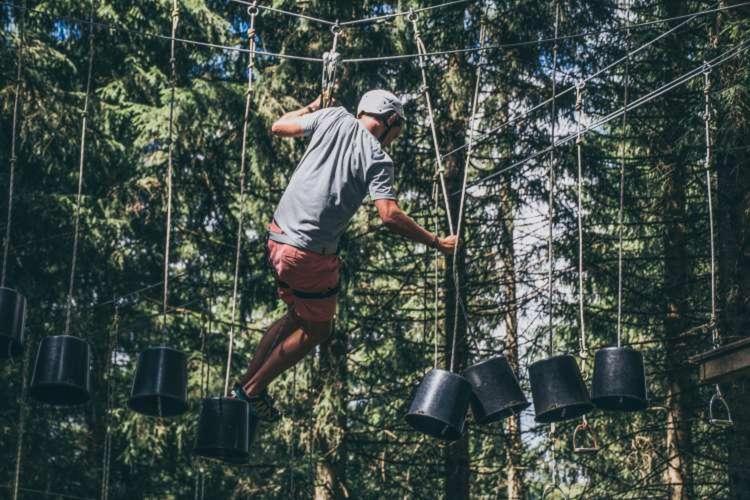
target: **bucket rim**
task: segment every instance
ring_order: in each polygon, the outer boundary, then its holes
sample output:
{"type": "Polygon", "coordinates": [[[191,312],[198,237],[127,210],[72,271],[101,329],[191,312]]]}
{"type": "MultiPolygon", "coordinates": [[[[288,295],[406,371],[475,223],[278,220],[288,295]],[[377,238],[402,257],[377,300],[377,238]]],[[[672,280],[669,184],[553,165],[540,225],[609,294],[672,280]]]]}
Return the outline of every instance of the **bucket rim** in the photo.
{"type": "Polygon", "coordinates": [[[135,396],[131,396],[128,400],[127,405],[131,410],[142,415],[159,417],[180,415],[186,412],[189,406],[187,399],[169,395],[148,393],[150,394],[140,394],[135,396]],[[176,403],[175,407],[177,411],[173,412],[161,412],[161,414],[140,411],[144,408],[134,404],[141,401],[146,401],[151,398],[158,398],[160,397],[168,400],[172,403],[176,403]]]}
{"type": "Polygon", "coordinates": [[[533,404],[527,400],[518,400],[509,403],[491,413],[487,414],[481,419],[477,419],[475,415],[475,420],[478,424],[483,425],[502,420],[516,414],[519,414],[533,404]]]}
{"type": "Polygon", "coordinates": [[[596,350],[595,354],[596,356],[596,353],[604,351],[608,352],[613,351],[623,351],[623,352],[627,351],[640,354],[640,351],[636,350],[629,346],[606,346],[608,347],[603,347],[596,350]]]}
{"type": "Polygon", "coordinates": [[[649,398],[643,398],[630,394],[608,394],[606,395],[591,396],[591,401],[597,409],[608,411],[642,411],[649,407],[650,403],[649,398]],[[623,408],[618,404],[611,406],[602,406],[606,401],[613,400],[618,400],[620,399],[628,401],[634,404],[633,409],[627,409],[623,408]]]}
{"type": "Polygon", "coordinates": [[[473,364],[465,368],[461,373],[466,373],[467,371],[475,369],[490,362],[495,360],[502,359],[508,362],[508,358],[504,355],[500,354],[499,355],[495,355],[482,361],[473,364]]]}
{"type": "Polygon", "coordinates": [[[150,346],[140,351],[139,356],[144,353],[148,351],[169,351],[177,353],[183,356],[187,355],[181,350],[173,347],[165,346],[150,346]]]}
{"type": "Polygon", "coordinates": [[[590,402],[580,402],[569,405],[559,406],[546,410],[538,414],[535,413],[535,421],[538,423],[548,423],[568,421],[579,417],[595,409],[594,403],[590,402]],[[563,418],[558,419],[553,417],[560,412],[562,408],[569,408],[573,410],[571,413],[563,418]]]}
{"type": "Polygon", "coordinates": [[[534,362],[529,365],[529,369],[537,365],[544,364],[551,361],[564,358],[571,358],[575,363],[576,359],[572,354],[566,353],[562,353],[564,354],[559,354],[548,357],[534,362]]]}
{"type": "Polygon", "coordinates": [[[414,430],[438,439],[441,439],[449,441],[454,441],[460,438],[465,433],[467,426],[464,418],[463,424],[460,429],[455,425],[444,420],[427,414],[414,412],[408,412],[404,418],[409,425],[411,425],[414,430]],[[458,437],[451,437],[444,435],[438,435],[426,432],[415,427],[412,420],[416,418],[419,420],[430,420],[434,422],[438,422],[442,424],[456,433],[458,437]]]}
{"type": "Polygon", "coordinates": [[[16,289],[5,286],[0,286],[0,291],[6,291],[11,292],[25,299],[26,297],[20,292],[16,289]]]}
{"type": "Polygon", "coordinates": [[[28,390],[31,398],[39,402],[55,406],[72,406],[84,404],[88,402],[92,399],[91,388],[75,384],[64,382],[59,383],[41,382],[42,383],[30,384],[28,390]],[[74,397],[70,398],[75,402],[55,403],[39,398],[37,393],[41,390],[51,389],[49,388],[59,389],[63,388],[72,390],[74,397]]]}

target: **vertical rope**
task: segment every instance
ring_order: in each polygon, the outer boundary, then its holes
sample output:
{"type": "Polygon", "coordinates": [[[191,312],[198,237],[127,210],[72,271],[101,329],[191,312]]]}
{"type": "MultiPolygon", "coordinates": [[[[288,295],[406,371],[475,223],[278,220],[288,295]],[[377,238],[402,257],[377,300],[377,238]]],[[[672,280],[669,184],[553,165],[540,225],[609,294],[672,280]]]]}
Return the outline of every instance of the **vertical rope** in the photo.
{"type": "Polygon", "coordinates": [[[113,381],[114,365],[116,357],[116,350],[119,343],[119,308],[115,299],[115,306],[112,330],[114,335],[108,332],[108,336],[107,340],[108,344],[109,360],[106,369],[107,386],[106,391],[105,434],[103,456],[102,461],[101,500],[108,500],[110,479],[111,450],[112,434],[112,414],[111,414],[113,403],[113,381]]]}
{"type": "Polygon", "coordinates": [[[239,271],[240,263],[245,199],[246,195],[245,184],[246,171],[247,139],[253,89],[254,56],[255,48],[255,19],[258,12],[257,6],[253,4],[248,10],[250,21],[248,32],[248,42],[249,48],[247,72],[248,73],[243,125],[239,180],[240,187],[239,200],[239,210],[235,249],[233,288],[231,303],[230,333],[225,376],[224,391],[225,396],[229,397],[229,384],[233,354],[235,331],[235,321],[238,298],[239,271]]]}
{"type": "MultiPolygon", "coordinates": [[[[454,370],[455,357],[458,329],[459,310],[461,302],[460,291],[461,287],[460,278],[457,268],[457,262],[461,236],[462,234],[468,176],[475,137],[475,130],[476,126],[475,121],[480,97],[482,68],[484,64],[484,54],[482,53],[478,62],[476,70],[476,77],[471,114],[469,122],[469,141],[465,160],[459,209],[456,232],[458,240],[453,252],[452,261],[453,278],[455,289],[454,320],[453,324],[452,341],[450,364],[450,371],[454,370]]],[[[482,21],[480,28],[480,32],[479,36],[480,46],[484,45],[485,37],[485,26],[482,21]]]]}
{"type": "Polygon", "coordinates": [[[14,474],[12,492],[12,500],[18,500],[20,487],[20,477],[22,462],[23,445],[28,409],[27,411],[26,397],[28,382],[28,372],[31,350],[31,343],[27,341],[25,349],[22,367],[22,379],[21,392],[19,398],[19,422],[14,474]]]}
{"type": "MultiPolygon", "coordinates": [[[[628,56],[624,62],[623,91],[623,111],[621,128],[623,137],[620,143],[620,156],[619,161],[620,165],[619,198],[618,225],[618,294],[617,317],[617,348],[621,347],[622,343],[622,305],[623,275],[623,224],[624,202],[625,170],[625,141],[624,137],[627,127],[627,116],[629,93],[629,64],[630,60],[628,56]]],[[[626,0],[626,21],[627,25],[626,34],[626,52],[630,55],[630,44],[631,38],[630,27],[630,0],[626,0]]]]}
{"type": "Polygon", "coordinates": [[[583,101],[584,83],[581,82],[576,85],[576,103],[575,107],[577,116],[576,122],[577,134],[576,140],[577,160],[577,214],[578,236],[578,293],[580,332],[579,341],[579,353],[581,358],[585,358],[587,351],[586,333],[585,326],[584,295],[584,272],[583,249],[583,179],[582,170],[583,142],[584,142],[582,133],[584,105],[583,101]]]}
{"type": "Polygon", "coordinates": [[[556,156],[555,142],[556,140],[556,117],[557,113],[556,104],[556,83],[558,48],[558,41],[560,9],[559,2],[555,0],[555,13],[554,34],[555,42],[553,46],[553,64],[552,83],[551,112],[551,141],[552,147],[550,151],[550,157],[548,173],[549,192],[548,209],[549,226],[548,231],[548,308],[549,316],[548,320],[549,336],[549,354],[551,355],[554,349],[553,343],[554,329],[553,325],[554,317],[553,287],[554,257],[553,237],[554,215],[555,168],[556,156]]]}
{"type": "Polygon", "coordinates": [[[171,15],[172,23],[171,32],[170,55],[170,98],[169,113],[168,136],[168,159],[166,179],[167,188],[166,227],[163,273],[162,335],[162,340],[164,340],[166,335],[168,304],[169,282],[169,270],[171,237],[172,215],[172,187],[174,144],[173,136],[176,81],[176,60],[175,56],[176,34],[177,28],[179,21],[179,13],[178,0],[173,0],[173,5],[171,15]]]}
{"type": "Polygon", "coordinates": [[[92,0],[90,8],[89,25],[89,46],[87,76],[82,116],[79,155],[78,178],[74,228],[74,236],[69,278],[69,283],[67,296],[64,335],[70,334],[70,328],[74,288],[80,232],[80,219],[82,199],[82,193],[85,158],[85,152],[87,125],[94,54],[94,21],[95,1],[92,0]]]}
{"type": "Polygon", "coordinates": [[[425,56],[427,52],[426,48],[422,40],[418,24],[418,15],[412,10],[408,15],[407,19],[412,23],[414,34],[419,56],[419,61],[422,83],[420,91],[424,96],[427,108],[434,151],[436,158],[436,173],[440,181],[449,229],[451,235],[455,234],[445,179],[445,171],[440,150],[430,93],[427,81],[426,68],[426,60],[425,56]]]}
{"type": "MultiPolygon", "coordinates": [[[[439,251],[435,248],[433,251],[434,256],[433,260],[434,276],[434,304],[433,308],[434,328],[434,368],[438,368],[439,354],[439,343],[438,339],[439,331],[439,263],[439,251]]],[[[439,230],[438,212],[439,208],[439,191],[437,183],[433,181],[433,197],[435,209],[434,210],[434,231],[436,235],[439,230]]]]}
{"type": "Polygon", "coordinates": [[[715,235],[713,199],[712,193],[713,189],[713,182],[711,170],[712,164],[712,147],[711,128],[712,116],[710,98],[711,85],[710,68],[706,63],[704,70],[704,101],[705,105],[704,114],[706,151],[704,165],[706,176],[706,182],[707,198],[709,218],[710,276],[711,298],[711,321],[712,341],[715,347],[719,346],[718,332],[716,327],[717,317],[716,276],[715,239],[715,235]]]}
{"type": "Polygon", "coordinates": [[[7,271],[7,263],[11,236],[12,210],[14,193],[15,175],[15,170],[17,162],[16,150],[17,142],[18,123],[19,105],[22,88],[22,80],[23,50],[26,4],[25,0],[20,11],[18,34],[16,78],[14,93],[14,98],[11,133],[11,146],[9,164],[9,173],[7,205],[5,234],[4,238],[2,262],[2,269],[0,273],[0,287],[4,287],[6,283],[7,271]]]}

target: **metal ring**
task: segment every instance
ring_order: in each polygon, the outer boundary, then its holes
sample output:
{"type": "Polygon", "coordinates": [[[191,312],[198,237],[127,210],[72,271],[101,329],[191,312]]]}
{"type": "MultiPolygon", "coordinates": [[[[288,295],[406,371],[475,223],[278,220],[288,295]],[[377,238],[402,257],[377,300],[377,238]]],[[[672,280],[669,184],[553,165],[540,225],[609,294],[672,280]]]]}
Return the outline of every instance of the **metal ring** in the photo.
{"type": "Polygon", "coordinates": [[[252,16],[256,16],[259,12],[259,9],[255,0],[249,7],[248,5],[247,11],[248,15],[252,16]]]}
{"type": "Polygon", "coordinates": [[[418,15],[412,8],[407,15],[407,20],[411,22],[413,22],[417,21],[418,17],[418,15]]]}
{"type": "Polygon", "coordinates": [[[339,35],[341,32],[341,27],[337,20],[336,24],[331,25],[330,30],[333,35],[339,35]]]}

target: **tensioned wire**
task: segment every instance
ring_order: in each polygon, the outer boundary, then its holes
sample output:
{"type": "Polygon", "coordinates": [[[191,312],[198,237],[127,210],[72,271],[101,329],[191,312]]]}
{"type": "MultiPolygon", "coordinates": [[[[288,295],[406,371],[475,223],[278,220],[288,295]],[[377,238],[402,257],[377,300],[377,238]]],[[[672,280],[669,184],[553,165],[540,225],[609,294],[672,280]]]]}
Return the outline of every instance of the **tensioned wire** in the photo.
{"type": "MultiPolygon", "coordinates": [[[[633,110],[701,75],[706,67],[712,69],[737,56],[747,49],[750,44],[750,40],[744,40],[702,65],[698,66],[678,77],[630,103],[584,127],[580,133],[585,134],[598,128],[612,120],[621,117],[625,112],[633,110]]],[[[467,189],[471,189],[496,178],[506,172],[524,165],[548,153],[551,149],[568,143],[577,137],[577,133],[572,133],[557,141],[553,144],[526,157],[502,169],[482,177],[470,183],[467,189]]],[[[461,193],[457,191],[454,195],[461,193]]]]}
{"type": "MultiPolygon", "coordinates": [[[[597,30],[553,37],[542,38],[497,44],[489,46],[453,49],[426,53],[421,56],[426,58],[444,55],[476,52],[480,51],[506,49],[527,45],[535,45],[554,42],[567,39],[617,32],[625,28],[620,27],[612,29],[597,30]]],[[[732,5],[728,5],[696,12],[629,25],[630,30],[637,29],[687,18],[694,16],[700,16],[750,5],[750,1],[732,5]]],[[[143,32],[108,23],[96,22],[95,26],[116,32],[121,32],[139,36],[171,40],[172,37],[158,33],[143,32]]],[[[177,42],[198,46],[245,53],[250,51],[240,47],[183,38],[176,38],[177,42]]],[[[86,23],[89,21],[69,16],[56,16],[49,13],[19,5],[12,2],[0,2],[1,5],[23,10],[56,19],[76,23],[86,23]]],[[[353,63],[383,61],[414,58],[420,58],[420,53],[400,55],[342,59],[341,63],[353,63]]],[[[255,50],[253,54],[268,57],[322,63],[322,58],[255,50]]]]}
{"type": "MultiPolygon", "coordinates": [[[[641,52],[652,45],[683,27],[698,16],[694,15],[689,18],[652,39],[633,50],[628,52],[623,56],[611,63],[579,81],[578,84],[585,84],[604,73],[624,62],[628,61],[635,55],[641,52]]],[[[526,118],[537,110],[543,108],[554,100],[550,97],[544,101],[530,108],[519,115],[511,118],[507,120],[503,123],[481,134],[477,141],[480,142],[502,131],[506,127],[526,118]]],[[[576,89],[576,83],[557,93],[556,97],[558,98],[571,92],[576,89]]],[[[456,153],[467,147],[466,145],[462,145],[446,153],[443,158],[456,153]]],[[[553,74],[557,70],[553,67],[553,74]]]]}
{"type": "MultiPolygon", "coordinates": [[[[550,127],[551,145],[549,149],[548,186],[548,298],[548,355],[552,356],[554,349],[554,305],[553,294],[554,272],[554,246],[553,242],[554,222],[554,201],[556,150],[555,146],[557,114],[556,103],[557,95],[556,91],[558,48],[557,40],[553,46],[552,94],[550,99],[551,105],[551,123],[550,127]]],[[[555,0],[555,12],[554,31],[556,40],[558,35],[560,16],[560,9],[559,0],[555,0]]]]}

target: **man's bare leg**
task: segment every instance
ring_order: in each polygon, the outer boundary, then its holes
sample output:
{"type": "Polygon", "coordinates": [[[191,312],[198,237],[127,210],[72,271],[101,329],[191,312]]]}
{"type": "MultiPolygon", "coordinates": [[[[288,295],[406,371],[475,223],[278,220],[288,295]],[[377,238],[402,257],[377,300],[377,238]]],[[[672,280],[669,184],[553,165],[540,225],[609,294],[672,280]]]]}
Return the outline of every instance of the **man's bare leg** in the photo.
{"type": "Polygon", "coordinates": [[[249,364],[247,369],[239,381],[242,386],[247,384],[264,363],[274,348],[295,330],[299,328],[300,324],[298,319],[291,312],[287,312],[286,314],[274,322],[266,331],[261,339],[249,364]]]}
{"type": "Polygon", "coordinates": [[[268,385],[273,380],[284,371],[293,366],[315,347],[327,339],[331,333],[332,321],[318,322],[301,321],[301,326],[292,332],[276,345],[261,366],[243,386],[246,392],[250,396],[256,395],[263,391],[268,385]]]}

